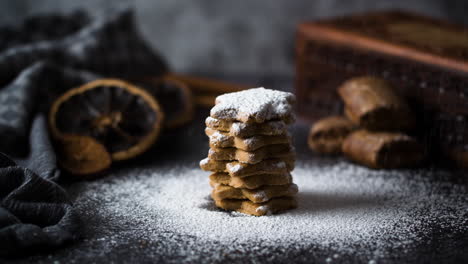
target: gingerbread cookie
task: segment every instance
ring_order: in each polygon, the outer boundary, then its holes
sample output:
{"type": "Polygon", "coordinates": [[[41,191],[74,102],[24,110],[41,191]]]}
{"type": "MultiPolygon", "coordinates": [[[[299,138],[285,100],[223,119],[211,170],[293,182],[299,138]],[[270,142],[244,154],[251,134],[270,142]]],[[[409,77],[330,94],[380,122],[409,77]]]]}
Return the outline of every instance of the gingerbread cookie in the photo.
{"type": "Polygon", "coordinates": [[[216,206],[225,210],[237,211],[246,214],[258,216],[274,214],[275,213],[289,209],[297,208],[297,201],[292,197],[282,197],[280,198],[275,198],[263,203],[253,203],[252,201],[246,200],[227,199],[221,200],[215,200],[216,206]]]}
{"type": "Polygon", "coordinates": [[[227,185],[237,188],[256,189],[262,186],[269,185],[284,185],[292,183],[292,178],[291,174],[287,173],[283,174],[260,174],[242,178],[238,177],[232,177],[225,173],[214,173],[210,175],[210,185],[213,187],[220,184],[227,185]]]}
{"type": "Polygon", "coordinates": [[[239,177],[245,177],[250,176],[256,174],[283,174],[289,172],[293,170],[295,161],[294,158],[267,159],[255,164],[242,163],[237,161],[216,161],[208,158],[204,158],[200,163],[200,167],[205,171],[222,172],[227,172],[230,176],[239,177]]]}
{"type": "Polygon", "coordinates": [[[351,79],[342,84],[338,89],[338,93],[341,97],[345,105],[345,113],[349,119],[360,126],[369,130],[388,131],[405,131],[413,129],[415,125],[415,119],[408,105],[402,97],[398,96],[394,87],[385,80],[379,78],[368,76],[364,76],[351,79]]]}
{"type": "Polygon", "coordinates": [[[363,130],[357,130],[347,137],[343,144],[343,153],[350,159],[356,162],[375,169],[390,169],[406,167],[412,167],[419,164],[424,159],[424,152],[422,146],[413,138],[402,133],[393,132],[374,132],[363,130]]]}
{"type": "Polygon", "coordinates": [[[316,122],[311,128],[308,139],[308,144],[311,149],[319,153],[330,154],[336,154],[341,152],[342,143],[348,134],[355,130],[356,126],[350,121],[346,118],[341,116],[333,116],[324,118],[316,122]]]}
{"type": "Polygon", "coordinates": [[[273,198],[280,197],[294,196],[298,192],[298,188],[296,184],[289,184],[287,185],[271,185],[263,186],[257,189],[251,189],[235,188],[228,185],[217,185],[213,188],[211,196],[214,200],[233,199],[240,199],[244,200],[247,199],[255,203],[260,203],[265,202],[273,198]]]}
{"type": "Polygon", "coordinates": [[[293,109],[292,105],[295,101],[295,96],[291,93],[267,89],[260,87],[232,93],[221,95],[216,98],[215,105],[210,112],[211,117],[223,120],[234,121],[239,121],[245,123],[263,123],[269,120],[284,120],[287,122],[294,120],[293,109]]]}
{"type": "Polygon", "coordinates": [[[210,147],[215,148],[223,148],[232,147],[243,150],[248,151],[253,151],[260,148],[268,145],[281,144],[286,144],[290,142],[291,138],[289,134],[280,135],[276,136],[267,136],[261,135],[244,138],[233,136],[226,132],[215,130],[210,128],[206,128],[205,131],[206,134],[209,138],[210,143],[210,147]]]}
{"type": "Polygon", "coordinates": [[[279,144],[275,145],[271,145],[263,147],[254,151],[246,151],[234,148],[209,148],[208,158],[215,160],[236,160],[240,162],[245,163],[253,164],[258,163],[263,160],[269,158],[275,158],[290,157],[294,155],[293,147],[288,144],[279,144]]]}
{"type": "Polygon", "coordinates": [[[232,135],[238,137],[250,137],[256,135],[271,135],[269,136],[278,135],[284,135],[287,131],[287,125],[284,121],[278,120],[273,120],[263,123],[258,123],[246,124],[241,122],[221,120],[216,118],[208,117],[205,121],[206,126],[210,128],[215,130],[227,132],[232,135]]]}

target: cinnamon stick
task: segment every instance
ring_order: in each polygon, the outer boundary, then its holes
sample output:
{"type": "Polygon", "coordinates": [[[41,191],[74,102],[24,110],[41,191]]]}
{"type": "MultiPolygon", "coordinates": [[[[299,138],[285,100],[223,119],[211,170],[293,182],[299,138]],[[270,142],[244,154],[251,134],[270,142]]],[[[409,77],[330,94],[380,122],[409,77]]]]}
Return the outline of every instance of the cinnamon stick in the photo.
{"type": "Polygon", "coordinates": [[[170,73],[168,77],[178,80],[187,84],[192,90],[195,94],[199,93],[208,94],[220,94],[234,92],[250,88],[245,85],[236,84],[218,80],[211,79],[203,77],[199,77],[193,76],[170,73]]]}

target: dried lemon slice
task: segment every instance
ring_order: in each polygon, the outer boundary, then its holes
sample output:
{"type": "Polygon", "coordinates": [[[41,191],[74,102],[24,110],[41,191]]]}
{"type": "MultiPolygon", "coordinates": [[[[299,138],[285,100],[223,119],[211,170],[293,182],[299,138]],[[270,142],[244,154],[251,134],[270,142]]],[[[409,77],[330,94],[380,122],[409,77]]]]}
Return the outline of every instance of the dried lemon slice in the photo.
{"type": "Polygon", "coordinates": [[[92,138],[87,136],[65,135],[58,140],[55,145],[59,162],[62,168],[76,175],[85,175],[94,174],[105,170],[109,168],[112,162],[110,155],[107,151],[104,146],[92,138]]]}
{"type": "Polygon", "coordinates": [[[164,115],[158,102],[147,92],[126,82],[114,79],[101,79],[86,84],[80,87],[70,90],[58,98],[53,104],[49,113],[49,126],[54,138],[60,140],[67,135],[71,135],[90,137],[103,146],[110,155],[111,159],[115,161],[130,159],[146,151],[155,141],[159,134],[164,117],[164,115]]]}

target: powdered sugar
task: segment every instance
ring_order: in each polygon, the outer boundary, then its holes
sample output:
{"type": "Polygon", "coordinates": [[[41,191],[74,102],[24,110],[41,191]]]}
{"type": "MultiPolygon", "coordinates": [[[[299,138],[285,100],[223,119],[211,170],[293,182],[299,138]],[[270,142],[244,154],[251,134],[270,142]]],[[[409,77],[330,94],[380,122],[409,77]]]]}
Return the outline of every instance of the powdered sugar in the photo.
{"type": "Polygon", "coordinates": [[[220,131],[216,131],[210,136],[209,137],[215,141],[221,141],[221,142],[225,141],[229,139],[229,136],[224,135],[219,132],[220,131]]]}
{"type": "Polygon", "coordinates": [[[260,87],[237,92],[220,95],[216,99],[216,105],[211,110],[210,114],[212,117],[224,120],[236,120],[244,122],[253,122],[262,123],[268,120],[277,119],[290,118],[292,111],[292,105],[295,100],[295,96],[291,93],[267,89],[260,87]]]}
{"type": "Polygon", "coordinates": [[[265,191],[261,190],[263,191],[259,191],[254,194],[254,196],[256,199],[260,199],[262,201],[267,201],[268,199],[267,195],[266,195],[265,191]]]}
{"type": "Polygon", "coordinates": [[[242,141],[244,141],[246,145],[254,145],[257,140],[258,142],[258,139],[254,136],[252,137],[246,138],[242,141]]]}
{"type": "Polygon", "coordinates": [[[227,166],[227,168],[230,172],[235,173],[239,171],[239,170],[243,168],[244,167],[240,165],[242,164],[237,164],[232,166],[232,165],[228,163],[227,166]]]}
{"type": "Polygon", "coordinates": [[[267,213],[271,210],[270,209],[268,205],[264,205],[259,207],[255,210],[258,212],[265,213],[265,211],[267,215],[271,215],[271,211],[270,213],[267,213]]]}
{"type": "Polygon", "coordinates": [[[209,158],[204,158],[206,159],[201,160],[199,164],[201,165],[199,166],[203,166],[208,164],[209,162],[209,158]]]}
{"type": "Polygon", "coordinates": [[[273,163],[273,166],[279,169],[286,168],[286,163],[284,161],[280,161],[276,163],[273,163]]]}
{"type": "Polygon", "coordinates": [[[407,172],[395,171],[375,171],[343,162],[329,166],[299,166],[293,173],[301,192],[297,195],[299,208],[281,214],[265,217],[255,217],[226,212],[215,208],[208,196],[210,189],[207,183],[207,173],[195,168],[176,168],[169,172],[160,173],[156,170],[141,170],[137,175],[134,170],[131,176],[123,172],[118,175],[85,184],[84,192],[79,195],[77,205],[90,203],[95,205],[100,218],[112,218],[114,226],[132,226],[131,234],[162,245],[176,243],[171,252],[179,257],[178,262],[204,261],[211,262],[223,259],[228,255],[233,258],[247,254],[253,258],[259,255],[272,257],[270,250],[275,247],[278,252],[304,250],[310,248],[331,250],[341,256],[346,254],[361,255],[367,260],[384,258],[396,250],[408,250],[418,245],[428,236],[432,236],[434,228],[441,228],[452,234],[463,234],[466,230],[467,200],[465,187],[447,182],[430,183],[426,178],[430,173],[444,176],[444,172],[423,170],[407,172]],[[177,238],[193,242],[187,247],[181,247],[180,243],[173,240],[177,238]],[[440,195],[441,189],[450,191],[440,195]]]}

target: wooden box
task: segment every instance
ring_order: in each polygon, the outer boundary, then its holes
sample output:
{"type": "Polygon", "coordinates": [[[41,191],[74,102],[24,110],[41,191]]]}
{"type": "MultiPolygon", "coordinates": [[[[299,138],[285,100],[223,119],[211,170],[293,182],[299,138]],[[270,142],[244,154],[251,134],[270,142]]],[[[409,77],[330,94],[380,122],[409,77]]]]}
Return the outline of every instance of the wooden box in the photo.
{"type": "Polygon", "coordinates": [[[370,75],[382,77],[390,81],[407,99],[419,118],[418,130],[424,141],[432,146],[440,147],[445,150],[468,153],[468,29],[442,21],[418,15],[397,11],[390,11],[351,16],[315,22],[308,22],[298,25],[296,44],[296,93],[298,100],[298,116],[312,121],[331,114],[342,113],[342,104],[335,90],[345,79],[355,76],[370,75]]]}

